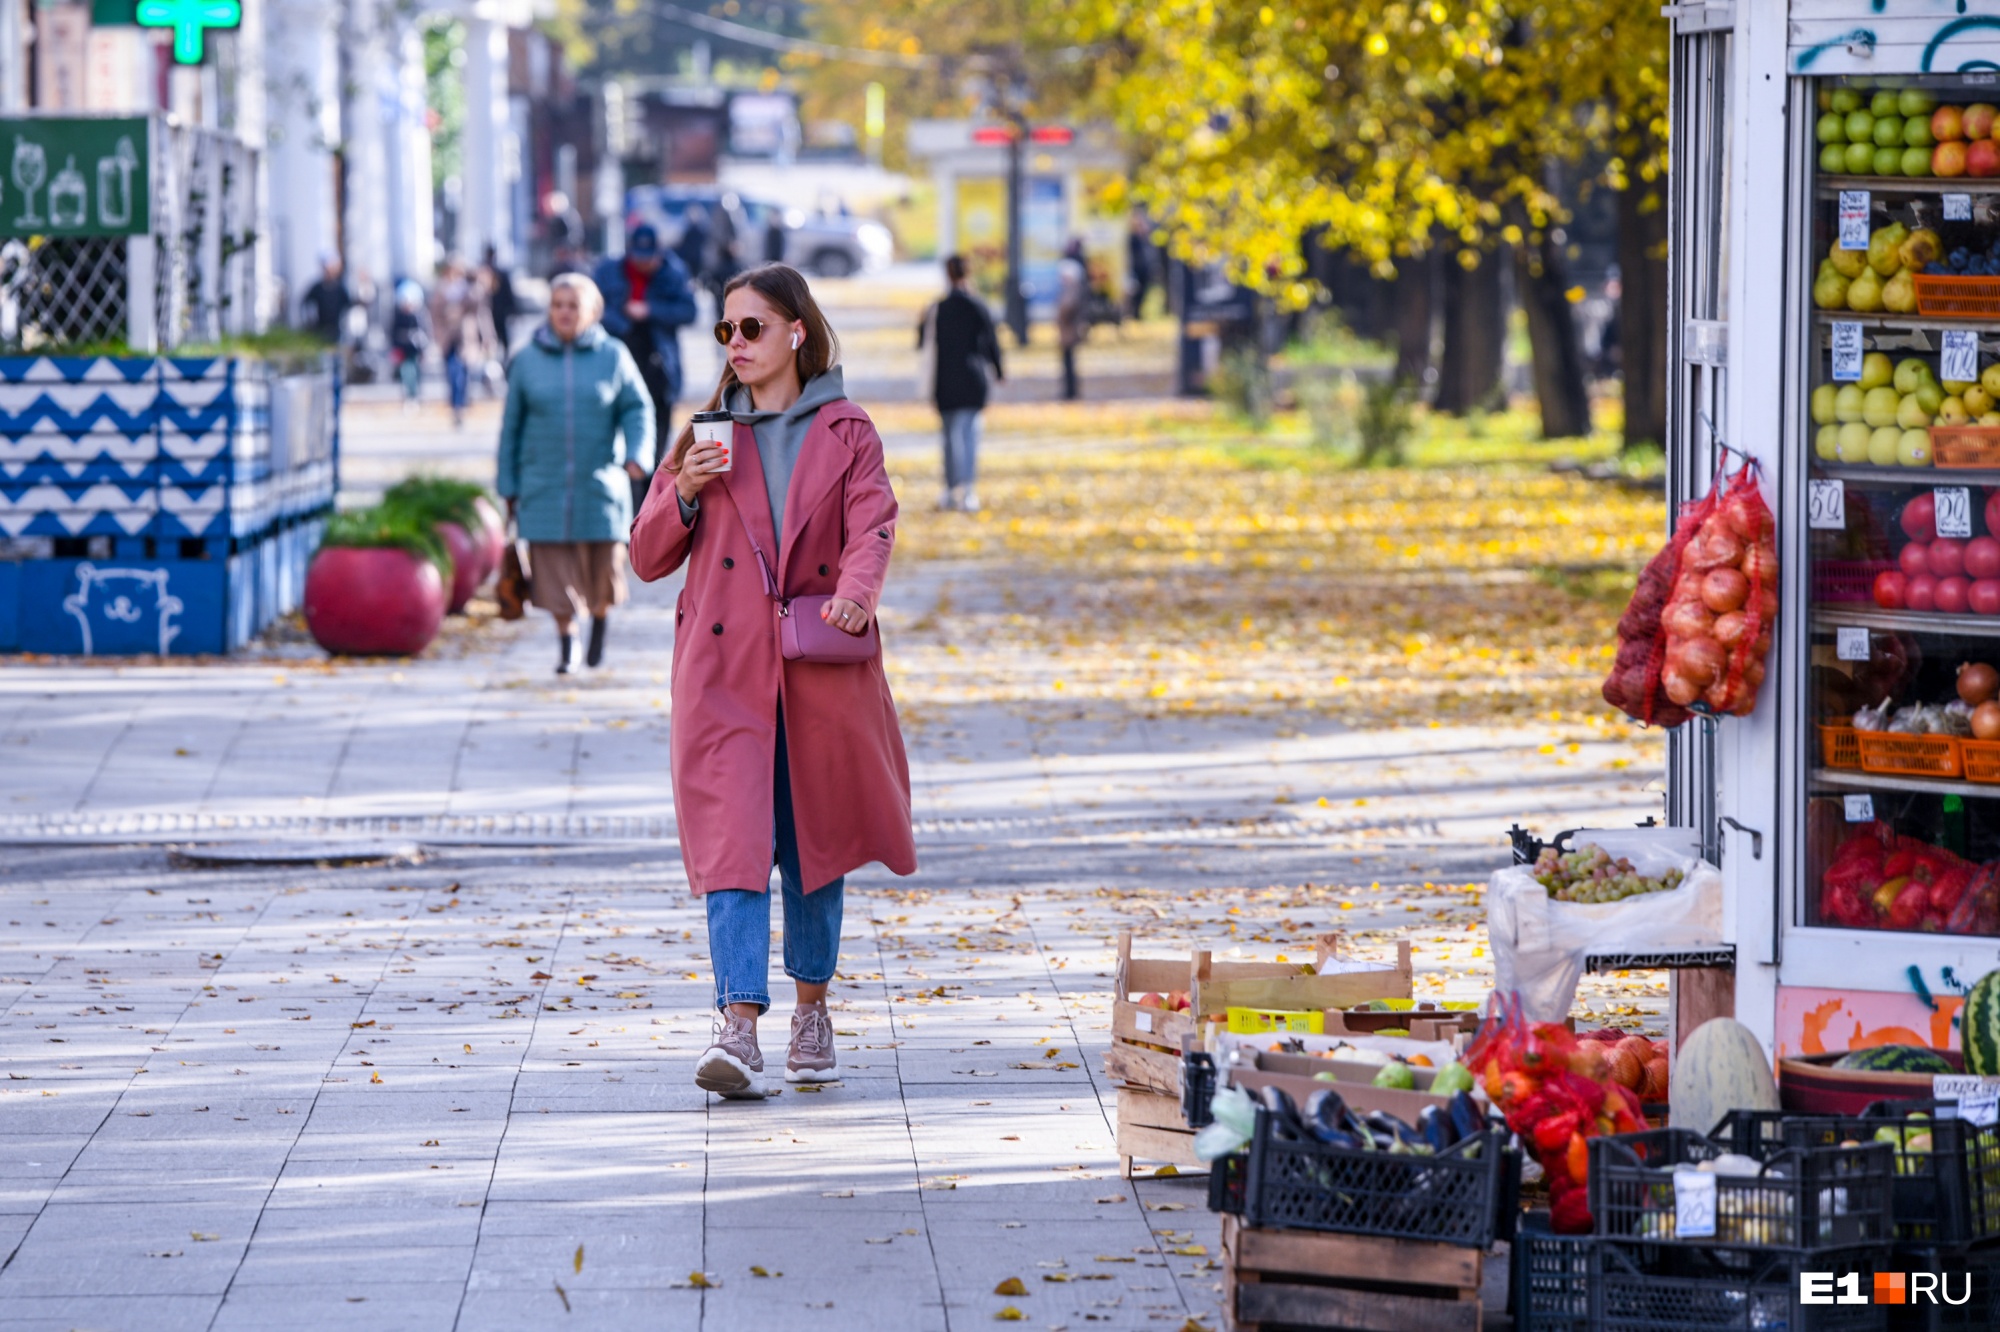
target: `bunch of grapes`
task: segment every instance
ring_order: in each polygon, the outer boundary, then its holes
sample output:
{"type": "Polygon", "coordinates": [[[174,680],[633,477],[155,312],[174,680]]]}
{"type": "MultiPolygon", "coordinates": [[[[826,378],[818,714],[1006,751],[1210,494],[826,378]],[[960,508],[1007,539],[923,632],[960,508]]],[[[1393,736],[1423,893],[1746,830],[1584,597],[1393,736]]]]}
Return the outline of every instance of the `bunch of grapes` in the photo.
{"type": "Polygon", "coordinates": [[[1658,877],[1641,875],[1627,858],[1614,858],[1599,846],[1589,845],[1564,854],[1553,847],[1544,847],[1532,870],[1534,877],[1555,900],[1584,903],[1607,903],[1643,894],[1670,890],[1679,886],[1685,876],[1680,868],[1670,868],[1658,877]]]}

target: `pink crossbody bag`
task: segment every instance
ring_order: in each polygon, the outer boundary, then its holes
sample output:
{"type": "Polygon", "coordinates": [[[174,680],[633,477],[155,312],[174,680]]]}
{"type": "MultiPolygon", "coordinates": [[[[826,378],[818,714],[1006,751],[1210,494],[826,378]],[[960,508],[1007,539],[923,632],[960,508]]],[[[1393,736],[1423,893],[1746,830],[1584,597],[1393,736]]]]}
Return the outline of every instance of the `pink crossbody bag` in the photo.
{"type": "Polygon", "coordinates": [[[828,595],[805,595],[789,598],[782,596],[765,555],[738,507],[736,512],[757,560],[765,593],[779,608],[781,654],[785,660],[830,664],[851,664],[870,660],[878,656],[880,648],[876,625],[872,616],[863,634],[851,635],[821,618],[823,609],[833,598],[828,595]]]}

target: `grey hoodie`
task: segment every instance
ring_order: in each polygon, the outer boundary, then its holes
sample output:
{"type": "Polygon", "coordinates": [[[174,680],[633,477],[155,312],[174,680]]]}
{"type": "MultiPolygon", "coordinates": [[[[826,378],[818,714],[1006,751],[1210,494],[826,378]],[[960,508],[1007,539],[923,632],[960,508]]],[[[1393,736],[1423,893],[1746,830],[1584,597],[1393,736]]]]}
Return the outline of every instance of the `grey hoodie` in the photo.
{"type": "MultiPolygon", "coordinates": [[[[723,403],[737,424],[751,426],[756,443],[774,528],[782,540],[785,498],[804,443],[820,407],[845,399],[843,370],[837,365],[806,382],[797,401],[781,412],[754,410],[749,389],[739,384],[730,390],[723,403]]],[[[681,505],[683,521],[691,523],[698,506],[681,505]]]]}

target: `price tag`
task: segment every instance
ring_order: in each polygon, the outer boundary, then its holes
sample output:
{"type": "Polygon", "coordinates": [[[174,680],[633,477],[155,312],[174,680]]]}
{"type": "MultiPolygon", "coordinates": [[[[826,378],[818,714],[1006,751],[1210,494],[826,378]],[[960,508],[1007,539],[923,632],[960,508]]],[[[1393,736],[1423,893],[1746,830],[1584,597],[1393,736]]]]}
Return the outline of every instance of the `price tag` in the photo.
{"type": "Polygon", "coordinates": [[[1689,1167],[1677,1167],[1674,1172],[1676,1239],[1711,1238],[1716,1235],[1717,1175],[1689,1167]]]}
{"type": "Polygon", "coordinates": [[[1844,803],[1845,820],[1850,823],[1865,823],[1874,821],[1872,794],[1848,794],[1843,797],[1844,803]]]}
{"type": "Polygon", "coordinates": [[[1837,659],[1841,661],[1868,661],[1871,657],[1869,630],[1864,627],[1837,627],[1836,634],[1837,659]]]}
{"type": "Polygon", "coordinates": [[[1135,1025],[1142,1031],[1150,1033],[1154,1030],[1153,1015],[1149,1012],[1142,1012],[1135,1014],[1135,1025]]]}
{"type": "Polygon", "coordinates": [[[1832,378],[1836,381],[1847,382],[1858,381],[1861,375],[1864,354],[1862,325],[1854,322],[1837,322],[1832,325],[1831,337],[1832,351],[1832,378]]]}
{"type": "Polygon", "coordinates": [[[1942,1101],[1956,1101],[1958,1118],[1982,1126],[2000,1123],[2000,1081],[1974,1075],[1955,1074],[1933,1076],[1933,1098],[1942,1101]]]}
{"type": "Polygon", "coordinates": [[[1941,487],[1934,490],[1936,513],[1936,529],[1939,536],[1969,540],[1973,536],[1969,487],[1941,487]]]}
{"type": "Polygon", "coordinates": [[[1971,195],[1962,193],[1947,193],[1942,195],[1943,221],[1971,221],[1971,195]]]}
{"type": "Polygon", "coordinates": [[[1809,481],[1809,528],[1816,530],[1845,530],[1846,524],[1844,509],[1844,483],[1839,480],[1814,480],[1809,481]]]}
{"type": "Polygon", "coordinates": [[[1978,360],[1978,335],[1973,330],[1947,330],[1942,333],[1942,349],[1940,359],[1940,380],[1966,383],[1975,382],[1979,379],[1978,360]]]}
{"type": "Polygon", "coordinates": [[[1866,250],[1869,244],[1871,197],[1868,191],[1844,191],[1839,193],[1838,212],[1839,248],[1850,250],[1866,250]]]}

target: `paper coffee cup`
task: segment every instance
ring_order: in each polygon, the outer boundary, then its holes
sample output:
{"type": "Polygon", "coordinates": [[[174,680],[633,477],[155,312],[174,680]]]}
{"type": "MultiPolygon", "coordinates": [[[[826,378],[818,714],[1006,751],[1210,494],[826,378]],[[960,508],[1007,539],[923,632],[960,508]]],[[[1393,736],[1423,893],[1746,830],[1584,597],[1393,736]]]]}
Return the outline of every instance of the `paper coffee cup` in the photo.
{"type": "Polygon", "coordinates": [[[718,446],[722,452],[722,459],[718,471],[725,472],[731,471],[733,466],[733,437],[734,423],[732,415],[726,411],[707,411],[695,413],[690,419],[696,443],[706,443],[718,446]]]}

